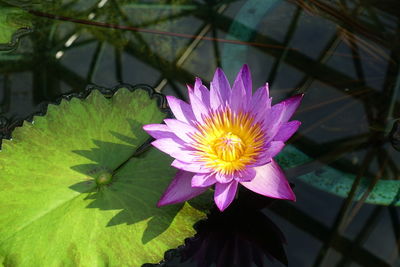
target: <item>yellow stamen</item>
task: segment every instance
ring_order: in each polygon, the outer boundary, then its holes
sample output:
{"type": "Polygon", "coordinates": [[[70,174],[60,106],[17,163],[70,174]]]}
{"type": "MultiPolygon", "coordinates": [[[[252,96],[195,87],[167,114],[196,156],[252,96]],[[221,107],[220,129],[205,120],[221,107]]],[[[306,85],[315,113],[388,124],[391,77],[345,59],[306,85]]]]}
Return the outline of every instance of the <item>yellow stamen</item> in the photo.
{"type": "Polygon", "coordinates": [[[229,108],[214,112],[208,117],[204,119],[204,124],[197,124],[196,126],[200,132],[192,137],[196,141],[193,146],[197,151],[200,161],[204,162],[206,166],[217,172],[227,175],[231,174],[237,171],[243,170],[246,166],[255,162],[262,149],[264,138],[263,132],[259,123],[255,123],[253,117],[248,113],[241,112],[237,113],[233,113],[229,108]]]}

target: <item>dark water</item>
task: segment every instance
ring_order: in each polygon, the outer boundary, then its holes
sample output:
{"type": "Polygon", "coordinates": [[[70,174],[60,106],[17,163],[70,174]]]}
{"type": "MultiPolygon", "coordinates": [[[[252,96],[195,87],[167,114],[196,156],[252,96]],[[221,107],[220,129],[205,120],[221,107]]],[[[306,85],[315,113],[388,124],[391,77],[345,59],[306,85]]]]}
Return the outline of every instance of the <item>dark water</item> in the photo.
{"type": "Polygon", "coordinates": [[[185,83],[193,83],[195,75],[209,82],[216,67],[223,67],[231,80],[244,62],[250,65],[253,77],[253,86],[260,86],[268,81],[275,101],[300,92],[305,92],[305,98],[295,118],[303,122],[298,134],[291,139],[291,147],[308,159],[301,164],[283,164],[297,196],[297,203],[278,201],[270,203],[257,199],[250,205],[264,207],[259,211],[247,208],[248,203],[238,203],[227,215],[213,214],[207,224],[199,225],[199,235],[182,249],[168,254],[165,266],[280,266],[287,261],[290,266],[399,266],[400,220],[399,214],[400,176],[399,126],[394,123],[400,116],[400,70],[399,66],[400,32],[400,3],[396,0],[375,1],[371,0],[314,0],[306,1],[252,0],[198,1],[70,0],[46,1],[2,0],[0,8],[9,5],[19,7],[27,12],[21,18],[32,22],[33,33],[22,36],[11,50],[0,52],[0,134],[6,136],[23,119],[43,110],[44,106],[66,94],[83,92],[88,84],[111,88],[121,83],[152,85],[157,91],[187,99],[185,83]]]}

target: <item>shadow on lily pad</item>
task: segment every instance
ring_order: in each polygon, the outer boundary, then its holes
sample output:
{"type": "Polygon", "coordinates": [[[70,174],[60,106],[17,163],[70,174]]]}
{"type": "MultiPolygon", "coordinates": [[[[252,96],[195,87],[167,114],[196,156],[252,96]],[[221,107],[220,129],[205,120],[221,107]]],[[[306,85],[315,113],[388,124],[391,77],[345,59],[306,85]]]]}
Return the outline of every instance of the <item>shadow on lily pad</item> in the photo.
{"type": "MultiPolygon", "coordinates": [[[[93,140],[95,147],[90,150],[77,150],[73,152],[89,160],[94,163],[82,164],[70,167],[74,170],[87,176],[88,180],[72,185],[70,189],[87,194],[86,200],[91,200],[87,207],[106,211],[113,210],[120,210],[117,214],[111,217],[106,226],[110,227],[122,224],[134,224],[149,219],[141,240],[145,244],[155,238],[168,229],[178,212],[182,209],[183,205],[174,205],[157,208],[156,203],[176,171],[170,167],[171,159],[154,149],[138,154],[137,150],[142,148],[133,137],[111,132],[112,135],[122,142],[116,143],[93,140]]],[[[129,123],[134,132],[143,127],[131,120],[129,123]]]]}

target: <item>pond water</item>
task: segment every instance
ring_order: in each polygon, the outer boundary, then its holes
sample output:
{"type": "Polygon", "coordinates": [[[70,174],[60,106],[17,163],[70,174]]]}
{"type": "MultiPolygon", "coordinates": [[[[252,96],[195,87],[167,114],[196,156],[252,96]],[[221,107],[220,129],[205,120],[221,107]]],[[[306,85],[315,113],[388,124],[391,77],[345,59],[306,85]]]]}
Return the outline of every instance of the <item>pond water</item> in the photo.
{"type": "Polygon", "coordinates": [[[287,154],[295,159],[279,158],[294,188],[298,202],[274,201],[259,211],[247,211],[245,203],[224,217],[219,214],[210,215],[209,221],[199,226],[199,235],[178,251],[168,252],[163,266],[283,266],[286,261],[292,266],[400,266],[400,179],[399,126],[395,127],[400,115],[400,3],[396,0],[377,1],[369,0],[247,0],[162,1],[108,0],[67,0],[47,1],[1,0],[0,8],[15,7],[23,11],[13,23],[28,23],[30,29],[20,33],[13,44],[0,47],[0,137],[9,137],[12,129],[24,119],[44,111],[47,104],[57,101],[61,96],[84,91],[89,84],[104,88],[112,88],[122,83],[151,85],[158,92],[187,100],[186,84],[192,84],[196,75],[208,84],[216,67],[222,67],[231,81],[242,65],[248,64],[252,72],[253,84],[256,88],[268,82],[275,103],[298,92],[306,95],[294,118],[303,122],[300,130],[289,142],[287,154]]]}

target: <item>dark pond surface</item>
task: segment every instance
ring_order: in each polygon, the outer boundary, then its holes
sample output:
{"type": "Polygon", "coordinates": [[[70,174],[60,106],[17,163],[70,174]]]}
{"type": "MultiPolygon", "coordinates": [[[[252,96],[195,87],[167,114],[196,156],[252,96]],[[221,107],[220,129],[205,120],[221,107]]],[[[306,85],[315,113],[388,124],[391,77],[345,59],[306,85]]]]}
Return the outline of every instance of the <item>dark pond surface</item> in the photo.
{"type": "Polygon", "coordinates": [[[304,101],[294,118],[304,122],[298,133],[291,139],[289,148],[299,159],[280,159],[297,196],[297,202],[275,201],[267,204],[257,198],[252,204],[239,203],[225,215],[215,214],[203,225],[199,225],[199,235],[178,252],[168,253],[165,266],[283,266],[287,259],[289,266],[400,266],[399,254],[400,234],[400,183],[399,179],[400,157],[399,146],[400,126],[394,123],[400,116],[400,3],[396,0],[322,0],[298,1],[294,0],[202,1],[66,0],[48,1],[2,0],[0,8],[11,5],[26,11],[19,19],[31,21],[33,31],[21,37],[9,51],[0,52],[0,134],[7,137],[14,126],[33,114],[42,111],[48,102],[53,102],[66,94],[83,92],[89,83],[109,89],[121,83],[150,85],[160,92],[187,99],[185,83],[192,84],[196,75],[208,84],[216,67],[221,66],[231,79],[244,63],[249,64],[253,77],[253,86],[257,88],[268,81],[275,103],[293,94],[305,92],[304,101]],[[269,205],[259,211],[246,207],[264,204],[269,205]]]}

